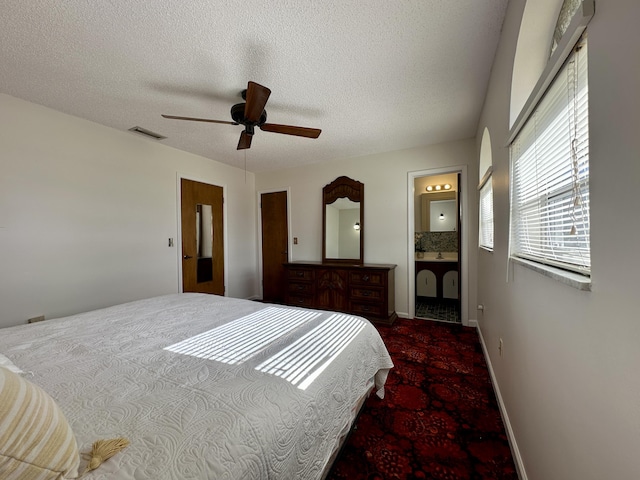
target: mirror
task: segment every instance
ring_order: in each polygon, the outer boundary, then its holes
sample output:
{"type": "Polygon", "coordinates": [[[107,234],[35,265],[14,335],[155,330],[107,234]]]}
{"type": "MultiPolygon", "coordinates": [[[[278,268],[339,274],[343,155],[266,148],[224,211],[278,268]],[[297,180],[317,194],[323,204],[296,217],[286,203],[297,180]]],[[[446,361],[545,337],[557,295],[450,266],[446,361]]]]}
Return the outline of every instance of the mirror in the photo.
{"type": "Polygon", "coordinates": [[[364,184],[343,176],[323,187],[323,263],[350,263],[363,264],[363,256],[364,184]]]}
{"type": "Polygon", "coordinates": [[[213,281],[213,212],[212,205],[196,204],[196,241],[197,263],[197,283],[213,281]]]}
{"type": "Polygon", "coordinates": [[[431,193],[422,194],[421,199],[422,231],[435,232],[445,232],[456,231],[458,222],[457,192],[453,191],[449,192],[431,193]]]}

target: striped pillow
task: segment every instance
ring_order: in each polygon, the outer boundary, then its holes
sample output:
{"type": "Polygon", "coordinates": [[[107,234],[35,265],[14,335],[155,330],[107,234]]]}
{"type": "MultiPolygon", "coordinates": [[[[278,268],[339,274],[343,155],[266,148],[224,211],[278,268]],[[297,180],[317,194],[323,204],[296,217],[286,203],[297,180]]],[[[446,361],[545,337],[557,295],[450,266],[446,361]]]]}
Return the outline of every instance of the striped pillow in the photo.
{"type": "Polygon", "coordinates": [[[60,480],[77,477],[80,458],[75,438],[62,412],[51,397],[43,390],[15,373],[0,367],[0,479],[27,479],[31,480],[50,479],[60,480]]]}

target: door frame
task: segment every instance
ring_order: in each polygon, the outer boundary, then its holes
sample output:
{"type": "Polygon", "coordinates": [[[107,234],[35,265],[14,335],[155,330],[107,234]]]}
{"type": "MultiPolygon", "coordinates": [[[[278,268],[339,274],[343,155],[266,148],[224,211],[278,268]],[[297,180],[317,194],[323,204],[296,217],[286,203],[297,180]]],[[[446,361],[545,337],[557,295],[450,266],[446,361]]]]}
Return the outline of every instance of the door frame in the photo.
{"type": "Polygon", "coordinates": [[[258,294],[260,299],[263,299],[263,268],[262,245],[262,223],[261,218],[262,214],[261,203],[261,198],[262,194],[281,192],[286,192],[287,208],[287,235],[288,239],[287,252],[287,261],[290,262],[292,257],[292,248],[293,244],[292,233],[291,210],[291,187],[281,187],[261,190],[256,192],[256,210],[258,213],[256,220],[257,224],[257,259],[258,265],[257,265],[259,284],[258,294]]]}
{"type": "Polygon", "coordinates": [[[408,172],[407,180],[408,204],[408,230],[407,263],[408,279],[407,284],[409,318],[415,318],[415,243],[414,239],[415,225],[415,209],[414,205],[415,199],[415,179],[420,177],[447,174],[460,174],[460,184],[458,188],[462,193],[461,212],[461,230],[460,234],[462,238],[459,247],[460,262],[461,266],[460,286],[461,324],[469,327],[469,258],[470,220],[467,169],[466,165],[445,167],[408,172]]]}
{"type": "Polygon", "coordinates": [[[228,296],[228,274],[229,270],[228,265],[228,235],[227,194],[227,185],[223,183],[221,184],[210,178],[177,172],[176,179],[176,209],[177,227],[176,240],[174,244],[176,248],[177,274],[178,293],[183,293],[182,270],[182,235],[181,212],[181,180],[184,179],[216,186],[222,188],[223,192],[223,241],[224,279],[224,296],[228,296]]]}

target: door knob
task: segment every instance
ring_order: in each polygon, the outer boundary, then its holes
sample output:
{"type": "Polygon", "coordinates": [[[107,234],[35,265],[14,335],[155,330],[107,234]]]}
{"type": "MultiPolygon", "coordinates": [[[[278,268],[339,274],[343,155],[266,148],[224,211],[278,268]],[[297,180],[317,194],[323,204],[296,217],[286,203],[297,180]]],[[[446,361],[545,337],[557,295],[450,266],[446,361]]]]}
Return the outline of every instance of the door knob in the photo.
{"type": "Polygon", "coordinates": [[[185,255],[184,254],[183,259],[187,260],[185,259],[189,259],[193,258],[193,257],[189,255],[185,255]]]}

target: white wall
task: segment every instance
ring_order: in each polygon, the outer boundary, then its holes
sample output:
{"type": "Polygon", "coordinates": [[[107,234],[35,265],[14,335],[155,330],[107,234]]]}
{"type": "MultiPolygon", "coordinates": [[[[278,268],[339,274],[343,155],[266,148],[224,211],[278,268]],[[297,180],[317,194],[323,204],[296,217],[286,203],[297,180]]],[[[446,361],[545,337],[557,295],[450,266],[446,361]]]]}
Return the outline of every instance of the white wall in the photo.
{"type": "Polygon", "coordinates": [[[457,222],[458,218],[457,213],[456,202],[455,198],[450,200],[436,200],[430,202],[430,232],[449,232],[457,230],[457,222]]]}
{"type": "Polygon", "coordinates": [[[339,209],[339,257],[327,256],[327,258],[343,258],[348,259],[359,258],[360,252],[360,231],[354,229],[354,225],[359,222],[360,216],[360,209],[339,209]]]}
{"type": "Polygon", "coordinates": [[[340,248],[339,234],[340,232],[340,211],[332,206],[326,206],[325,219],[327,225],[325,233],[326,237],[325,241],[326,255],[327,258],[340,258],[339,252],[340,248]]]}
{"type": "Polygon", "coordinates": [[[177,175],[224,186],[226,190],[227,246],[227,296],[250,297],[257,294],[254,176],[243,171],[211,160],[182,152],[128,132],[112,129],[5,95],[0,95],[0,327],[24,323],[26,319],[43,314],[51,318],[150,296],[179,291],[178,264],[178,247],[168,248],[169,237],[178,243],[177,218],[177,175]]]}
{"type": "MultiPolygon", "coordinates": [[[[256,187],[257,191],[278,188],[291,188],[291,236],[298,237],[299,245],[292,245],[291,260],[319,261],[322,257],[322,188],[339,176],[344,175],[364,183],[365,189],[364,225],[362,226],[364,238],[364,262],[369,263],[389,263],[398,265],[395,272],[396,292],[396,311],[401,316],[407,316],[409,307],[408,288],[408,245],[414,243],[407,238],[408,224],[408,172],[454,166],[468,165],[471,176],[466,194],[470,200],[470,215],[477,209],[477,161],[473,139],[420,148],[404,150],[362,157],[337,160],[326,163],[272,172],[256,173],[256,187]]],[[[469,276],[470,280],[468,304],[474,306],[468,310],[475,316],[476,288],[475,271],[477,248],[470,248],[469,276]]],[[[464,238],[474,247],[477,245],[477,214],[464,238]]]]}
{"type": "Polygon", "coordinates": [[[494,173],[495,252],[481,251],[478,256],[478,302],[486,306],[478,320],[525,471],[523,477],[532,480],[640,479],[640,372],[640,323],[637,309],[640,232],[638,183],[640,179],[640,145],[638,141],[640,101],[640,69],[638,65],[640,3],[636,0],[596,1],[596,13],[588,28],[589,56],[592,292],[582,292],[520,266],[514,266],[512,278],[506,283],[509,209],[508,181],[509,163],[507,144],[509,121],[509,96],[513,58],[525,0],[511,0],[508,10],[477,135],[477,155],[485,126],[490,130],[494,173]],[[499,336],[504,339],[504,354],[500,358],[497,347],[499,336]]]}

